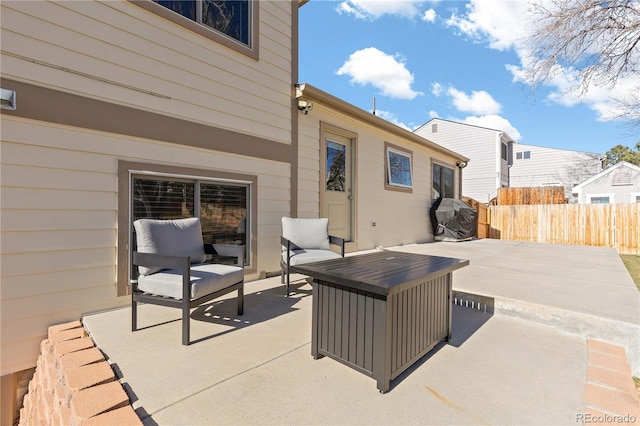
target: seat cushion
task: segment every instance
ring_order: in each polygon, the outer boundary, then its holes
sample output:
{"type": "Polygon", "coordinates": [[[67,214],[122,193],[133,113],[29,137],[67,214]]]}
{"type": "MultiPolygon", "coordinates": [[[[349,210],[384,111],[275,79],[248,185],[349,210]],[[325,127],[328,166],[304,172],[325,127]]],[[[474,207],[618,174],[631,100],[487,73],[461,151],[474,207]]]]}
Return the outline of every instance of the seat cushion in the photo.
{"type": "MultiPolygon", "coordinates": [[[[240,282],[244,280],[244,272],[242,268],[236,266],[220,264],[196,264],[191,267],[190,279],[191,293],[191,299],[199,298],[228,287],[240,282]]],[[[177,299],[182,299],[182,277],[181,270],[164,270],[150,275],[141,275],[138,280],[138,289],[144,292],[162,296],[171,297],[177,299]]]]}
{"type": "MultiPolygon", "coordinates": [[[[290,265],[294,266],[309,263],[326,260],[341,258],[341,255],[333,252],[329,250],[315,250],[292,250],[293,254],[290,260],[290,265]]],[[[286,259],[287,255],[285,250],[283,253],[283,261],[286,265],[287,260],[286,259]]]]}
{"type": "MultiPolygon", "coordinates": [[[[136,233],[137,252],[150,253],[185,257],[189,256],[191,263],[203,263],[206,259],[200,222],[199,218],[185,218],[187,219],[166,220],[140,219],[133,222],[136,233]]],[[[139,266],[140,275],[146,275],[161,271],[163,268],[150,268],[139,266]]]]}
{"type": "Polygon", "coordinates": [[[282,236],[292,242],[297,246],[303,249],[315,249],[328,250],[330,247],[328,229],[328,218],[311,219],[305,218],[298,218],[282,217],[282,236]]]}

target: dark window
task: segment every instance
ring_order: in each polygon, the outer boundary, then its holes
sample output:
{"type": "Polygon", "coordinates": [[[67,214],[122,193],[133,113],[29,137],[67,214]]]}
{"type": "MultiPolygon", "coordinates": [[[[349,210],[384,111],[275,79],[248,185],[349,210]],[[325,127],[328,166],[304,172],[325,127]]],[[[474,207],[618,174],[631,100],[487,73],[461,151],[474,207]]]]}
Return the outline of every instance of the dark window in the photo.
{"type": "Polygon", "coordinates": [[[454,169],[437,164],[433,164],[433,181],[434,199],[438,198],[441,196],[445,198],[454,198],[454,169]]]}
{"type": "Polygon", "coordinates": [[[531,155],[531,152],[529,151],[524,151],[523,156],[524,159],[530,159],[531,155]]]}
{"type": "Polygon", "coordinates": [[[590,199],[590,203],[593,204],[609,204],[610,202],[610,198],[607,196],[603,196],[605,197],[591,197],[590,199]]]}
{"type": "Polygon", "coordinates": [[[501,145],[501,157],[503,160],[507,160],[507,145],[503,143],[501,145]]]}
{"type": "MultiPolygon", "coordinates": [[[[132,177],[132,221],[143,218],[160,219],[174,219],[192,217],[200,217],[203,235],[204,244],[233,244],[249,246],[247,227],[247,219],[249,192],[249,186],[245,184],[237,184],[204,180],[149,176],[140,175],[132,177]]],[[[249,264],[248,254],[250,250],[245,250],[245,265],[249,264]]]]}
{"type": "Polygon", "coordinates": [[[517,152],[516,155],[516,159],[522,159],[522,152],[517,152]]]}
{"type": "Polygon", "coordinates": [[[250,40],[251,16],[250,9],[251,5],[249,0],[176,0],[172,1],[152,0],[160,5],[169,9],[187,18],[221,33],[238,41],[250,47],[250,40]]]}

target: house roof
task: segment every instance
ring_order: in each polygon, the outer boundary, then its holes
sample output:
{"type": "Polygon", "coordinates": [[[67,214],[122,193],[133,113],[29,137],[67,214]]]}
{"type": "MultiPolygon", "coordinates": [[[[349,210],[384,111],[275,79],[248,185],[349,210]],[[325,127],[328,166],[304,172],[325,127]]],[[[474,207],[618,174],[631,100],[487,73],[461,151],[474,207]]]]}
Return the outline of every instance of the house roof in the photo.
{"type": "Polygon", "coordinates": [[[580,190],[585,186],[604,176],[613,172],[614,171],[624,167],[640,172],[640,167],[628,162],[624,161],[620,161],[613,166],[606,169],[572,188],[572,192],[575,193],[580,190]]]}
{"type": "Polygon", "coordinates": [[[470,159],[456,152],[450,150],[386,120],[371,113],[346,102],[309,84],[297,84],[296,91],[296,97],[316,102],[332,108],[344,114],[362,121],[373,126],[386,131],[410,141],[435,150],[446,155],[452,156],[460,161],[469,163],[470,159]]]}
{"type": "Polygon", "coordinates": [[[485,130],[493,131],[499,133],[500,133],[508,139],[509,142],[518,143],[505,132],[501,130],[471,124],[449,120],[443,119],[438,117],[434,117],[427,122],[421,126],[419,126],[417,130],[428,125],[430,123],[437,120],[465,126],[473,127],[485,130]]]}

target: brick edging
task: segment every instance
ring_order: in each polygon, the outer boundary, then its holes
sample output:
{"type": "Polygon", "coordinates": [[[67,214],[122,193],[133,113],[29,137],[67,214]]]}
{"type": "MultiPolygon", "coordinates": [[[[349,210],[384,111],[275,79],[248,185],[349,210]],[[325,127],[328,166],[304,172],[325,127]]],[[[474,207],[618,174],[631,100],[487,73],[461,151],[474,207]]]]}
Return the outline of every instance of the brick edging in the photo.
{"type": "Polygon", "coordinates": [[[128,396],[117,379],[110,365],[89,336],[80,320],[48,327],[48,338],[40,342],[41,353],[38,359],[34,375],[30,383],[20,413],[19,425],[53,425],[62,424],[74,426],[79,425],[143,425],[131,406],[128,396]]]}
{"type": "Polygon", "coordinates": [[[585,421],[589,423],[626,424],[637,424],[640,420],[640,400],[633,380],[631,371],[624,348],[600,341],[590,339],[587,341],[588,355],[587,380],[585,386],[584,404],[585,408],[585,421]]]}

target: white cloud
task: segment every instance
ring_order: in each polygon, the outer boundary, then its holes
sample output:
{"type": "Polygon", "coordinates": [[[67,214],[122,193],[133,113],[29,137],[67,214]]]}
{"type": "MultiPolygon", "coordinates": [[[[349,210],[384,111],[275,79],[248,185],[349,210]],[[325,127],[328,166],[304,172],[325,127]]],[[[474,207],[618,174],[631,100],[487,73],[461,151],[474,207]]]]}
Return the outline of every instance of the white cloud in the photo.
{"type": "Polygon", "coordinates": [[[453,120],[455,121],[459,121],[464,123],[478,126],[497,130],[505,132],[515,141],[519,141],[522,137],[519,131],[505,118],[501,116],[493,114],[477,116],[469,116],[462,120],[453,120]]]}
{"type": "Polygon", "coordinates": [[[378,116],[396,125],[409,131],[413,131],[412,127],[400,121],[396,115],[390,112],[382,110],[376,110],[376,116],[378,116]]]}
{"type": "Polygon", "coordinates": [[[423,13],[422,18],[423,21],[432,23],[435,22],[436,17],[436,13],[434,9],[429,9],[423,13]]]}
{"type": "Polygon", "coordinates": [[[406,99],[411,100],[422,93],[413,90],[411,86],[414,80],[414,76],[406,67],[403,59],[398,56],[393,56],[385,53],[373,47],[369,47],[352,53],[347,60],[336,73],[338,75],[347,75],[351,77],[351,83],[362,85],[371,85],[379,89],[382,95],[393,98],[406,99]]]}
{"type": "Polygon", "coordinates": [[[490,47],[497,50],[505,50],[511,48],[517,49],[524,41],[529,22],[529,2],[523,1],[471,0],[466,6],[466,13],[459,15],[455,11],[445,23],[478,42],[488,42],[490,47]]]}
{"type": "Polygon", "coordinates": [[[375,20],[384,15],[389,15],[402,17],[412,19],[420,15],[420,7],[426,1],[422,0],[404,0],[400,1],[396,0],[345,0],[338,5],[337,12],[342,13],[351,14],[358,19],[369,20],[375,20]]]}
{"type": "Polygon", "coordinates": [[[436,82],[433,82],[431,86],[432,91],[431,89],[432,94],[436,97],[438,97],[442,94],[443,90],[444,90],[442,85],[440,83],[436,82]]]}
{"type": "Polygon", "coordinates": [[[501,106],[490,94],[485,91],[472,91],[471,96],[457,89],[451,87],[447,90],[447,94],[452,98],[453,105],[460,111],[478,115],[493,114],[498,114],[501,110],[501,106]]]}
{"type": "MultiPolygon", "coordinates": [[[[512,74],[512,81],[529,84],[526,74],[530,67],[530,57],[535,46],[528,46],[527,37],[535,32],[538,20],[531,16],[530,1],[488,0],[470,0],[462,13],[454,12],[446,22],[451,27],[478,43],[487,43],[489,48],[502,51],[512,49],[518,56],[520,64],[505,64],[506,69],[512,74]]],[[[637,75],[634,81],[630,78],[619,80],[614,88],[604,88],[592,83],[583,94],[578,90],[571,90],[576,84],[579,70],[557,66],[553,72],[554,77],[544,85],[550,90],[547,101],[568,107],[584,105],[594,111],[600,121],[614,120],[621,115],[615,100],[623,98],[637,88],[637,75]]],[[[540,0],[546,3],[550,0],[540,0]]]]}

